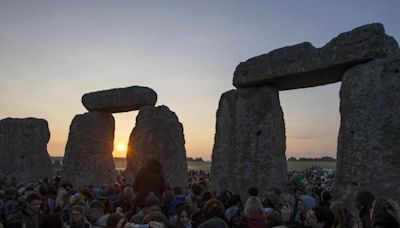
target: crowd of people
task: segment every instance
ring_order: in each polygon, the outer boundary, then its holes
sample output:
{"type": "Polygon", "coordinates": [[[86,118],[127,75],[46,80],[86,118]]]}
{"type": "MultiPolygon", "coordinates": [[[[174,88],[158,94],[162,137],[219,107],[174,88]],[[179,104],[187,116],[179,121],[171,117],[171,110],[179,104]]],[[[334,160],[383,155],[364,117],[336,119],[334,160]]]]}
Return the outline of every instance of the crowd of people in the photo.
{"type": "Polygon", "coordinates": [[[223,228],[227,227],[236,228],[304,227],[321,228],[368,228],[372,227],[393,228],[399,227],[400,221],[400,209],[399,202],[394,199],[386,199],[376,198],[371,192],[363,191],[358,193],[356,199],[359,214],[351,215],[348,202],[336,202],[332,200],[334,171],[321,169],[316,167],[299,172],[289,172],[288,185],[283,189],[271,188],[266,191],[250,185],[245,196],[226,190],[217,195],[213,194],[208,188],[209,176],[207,172],[201,171],[190,171],[187,186],[168,186],[163,177],[161,164],[156,160],[150,160],[138,174],[132,185],[128,184],[121,174],[111,186],[84,186],[77,188],[67,182],[63,182],[57,177],[26,185],[18,186],[11,182],[1,183],[0,196],[0,227],[36,228],[40,227],[63,228],[93,228],[97,227],[116,228],[197,228],[223,228]],[[259,192],[268,192],[263,197],[259,192]]]}

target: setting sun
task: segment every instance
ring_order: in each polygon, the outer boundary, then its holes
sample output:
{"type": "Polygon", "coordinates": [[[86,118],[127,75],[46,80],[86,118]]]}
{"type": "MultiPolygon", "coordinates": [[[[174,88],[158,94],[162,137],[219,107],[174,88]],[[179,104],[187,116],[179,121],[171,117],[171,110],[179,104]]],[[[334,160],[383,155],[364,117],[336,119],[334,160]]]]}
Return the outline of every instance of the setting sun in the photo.
{"type": "Polygon", "coordinates": [[[126,152],[127,148],[127,145],[125,143],[121,142],[120,141],[117,145],[117,148],[118,152],[126,152]]]}

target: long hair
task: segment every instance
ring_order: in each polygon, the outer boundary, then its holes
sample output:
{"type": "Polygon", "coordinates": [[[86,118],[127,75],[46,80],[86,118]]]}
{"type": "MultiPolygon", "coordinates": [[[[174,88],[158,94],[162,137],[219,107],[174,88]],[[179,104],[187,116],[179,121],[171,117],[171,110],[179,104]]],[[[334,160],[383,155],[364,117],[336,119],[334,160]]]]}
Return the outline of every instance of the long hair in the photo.
{"type": "Polygon", "coordinates": [[[215,217],[223,219],[224,217],[225,208],[222,202],[217,199],[213,198],[211,198],[204,204],[203,208],[203,212],[205,215],[207,219],[215,218],[215,217]]]}
{"type": "Polygon", "coordinates": [[[247,199],[244,209],[244,215],[248,218],[256,218],[264,215],[264,209],[262,204],[258,197],[252,196],[247,199]]]}
{"type": "Polygon", "coordinates": [[[343,202],[339,201],[336,201],[338,202],[334,202],[330,207],[330,210],[334,213],[335,217],[334,223],[335,225],[335,227],[345,228],[349,227],[351,218],[349,213],[343,202]]]}
{"type": "Polygon", "coordinates": [[[64,189],[60,189],[57,194],[57,196],[55,202],[55,207],[58,208],[63,208],[65,203],[67,202],[65,200],[64,197],[65,196],[68,194],[66,190],[64,189]]]}

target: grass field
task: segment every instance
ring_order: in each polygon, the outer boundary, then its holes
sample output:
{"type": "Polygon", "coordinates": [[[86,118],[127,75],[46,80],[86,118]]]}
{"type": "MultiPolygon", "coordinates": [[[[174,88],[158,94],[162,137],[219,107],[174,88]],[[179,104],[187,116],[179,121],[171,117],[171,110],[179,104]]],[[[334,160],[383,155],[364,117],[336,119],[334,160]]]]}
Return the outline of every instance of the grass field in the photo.
{"type": "MultiPolygon", "coordinates": [[[[321,168],[332,169],[336,169],[336,162],[326,162],[306,161],[289,161],[287,162],[288,166],[288,171],[294,171],[292,170],[300,171],[307,168],[311,168],[313,166],[320,166],[321,168]]],[[[211,171],[210,170],[211,164],[212,163],[208,161],[206,162],[188,162],[188,169],[197,170],[211,171]]],[[[116,160],[116,165],[117,169],[125,169],[126,165],[126,161],[122,162],[117,162],[116,160]]]]}
{"type": "MultiPolygon", "coordinates": [[[[287,162],[288,166],[288,171],[294,171],[292,170],[300,171],[307,168],[311,168],[313,166],[320,166],[321,168],[330,169],[336,169],[336,162],[326,162],[306,161],[289,161],[287,162]]],[[[194,170],[201,170],[208,171],[210,170],[211,162],[188,162],[188,168],[194,170]]]]}

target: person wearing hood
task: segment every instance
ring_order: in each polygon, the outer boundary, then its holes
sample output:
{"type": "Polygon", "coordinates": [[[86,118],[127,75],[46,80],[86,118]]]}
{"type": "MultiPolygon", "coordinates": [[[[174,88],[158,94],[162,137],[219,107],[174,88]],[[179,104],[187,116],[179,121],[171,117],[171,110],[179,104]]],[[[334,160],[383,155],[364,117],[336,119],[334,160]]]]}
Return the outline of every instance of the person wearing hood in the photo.
{"type": "Polygon", "coordinates": [[[308,210],[312,209],[316,204],[316,199],[311,196],[307,195],[301,195],[298,200],[297,211],[295,218],[295,221],[298,223],[303,224],[304,220],[305,222],[305,217],[308,210]]]}
{"type": "Polygon", "coordinates": [[[159,198],[161,198],[162,194],[167,188],[165,180],[162,171],[162,166],[158,160],[154,159],[150,159],[145,165],[138,173],[135,180],[133,187],[134,190],[137,194],[137,202],[141,208],[145,208],[145,202],[146,198],[151,191],[159,198]]]}

